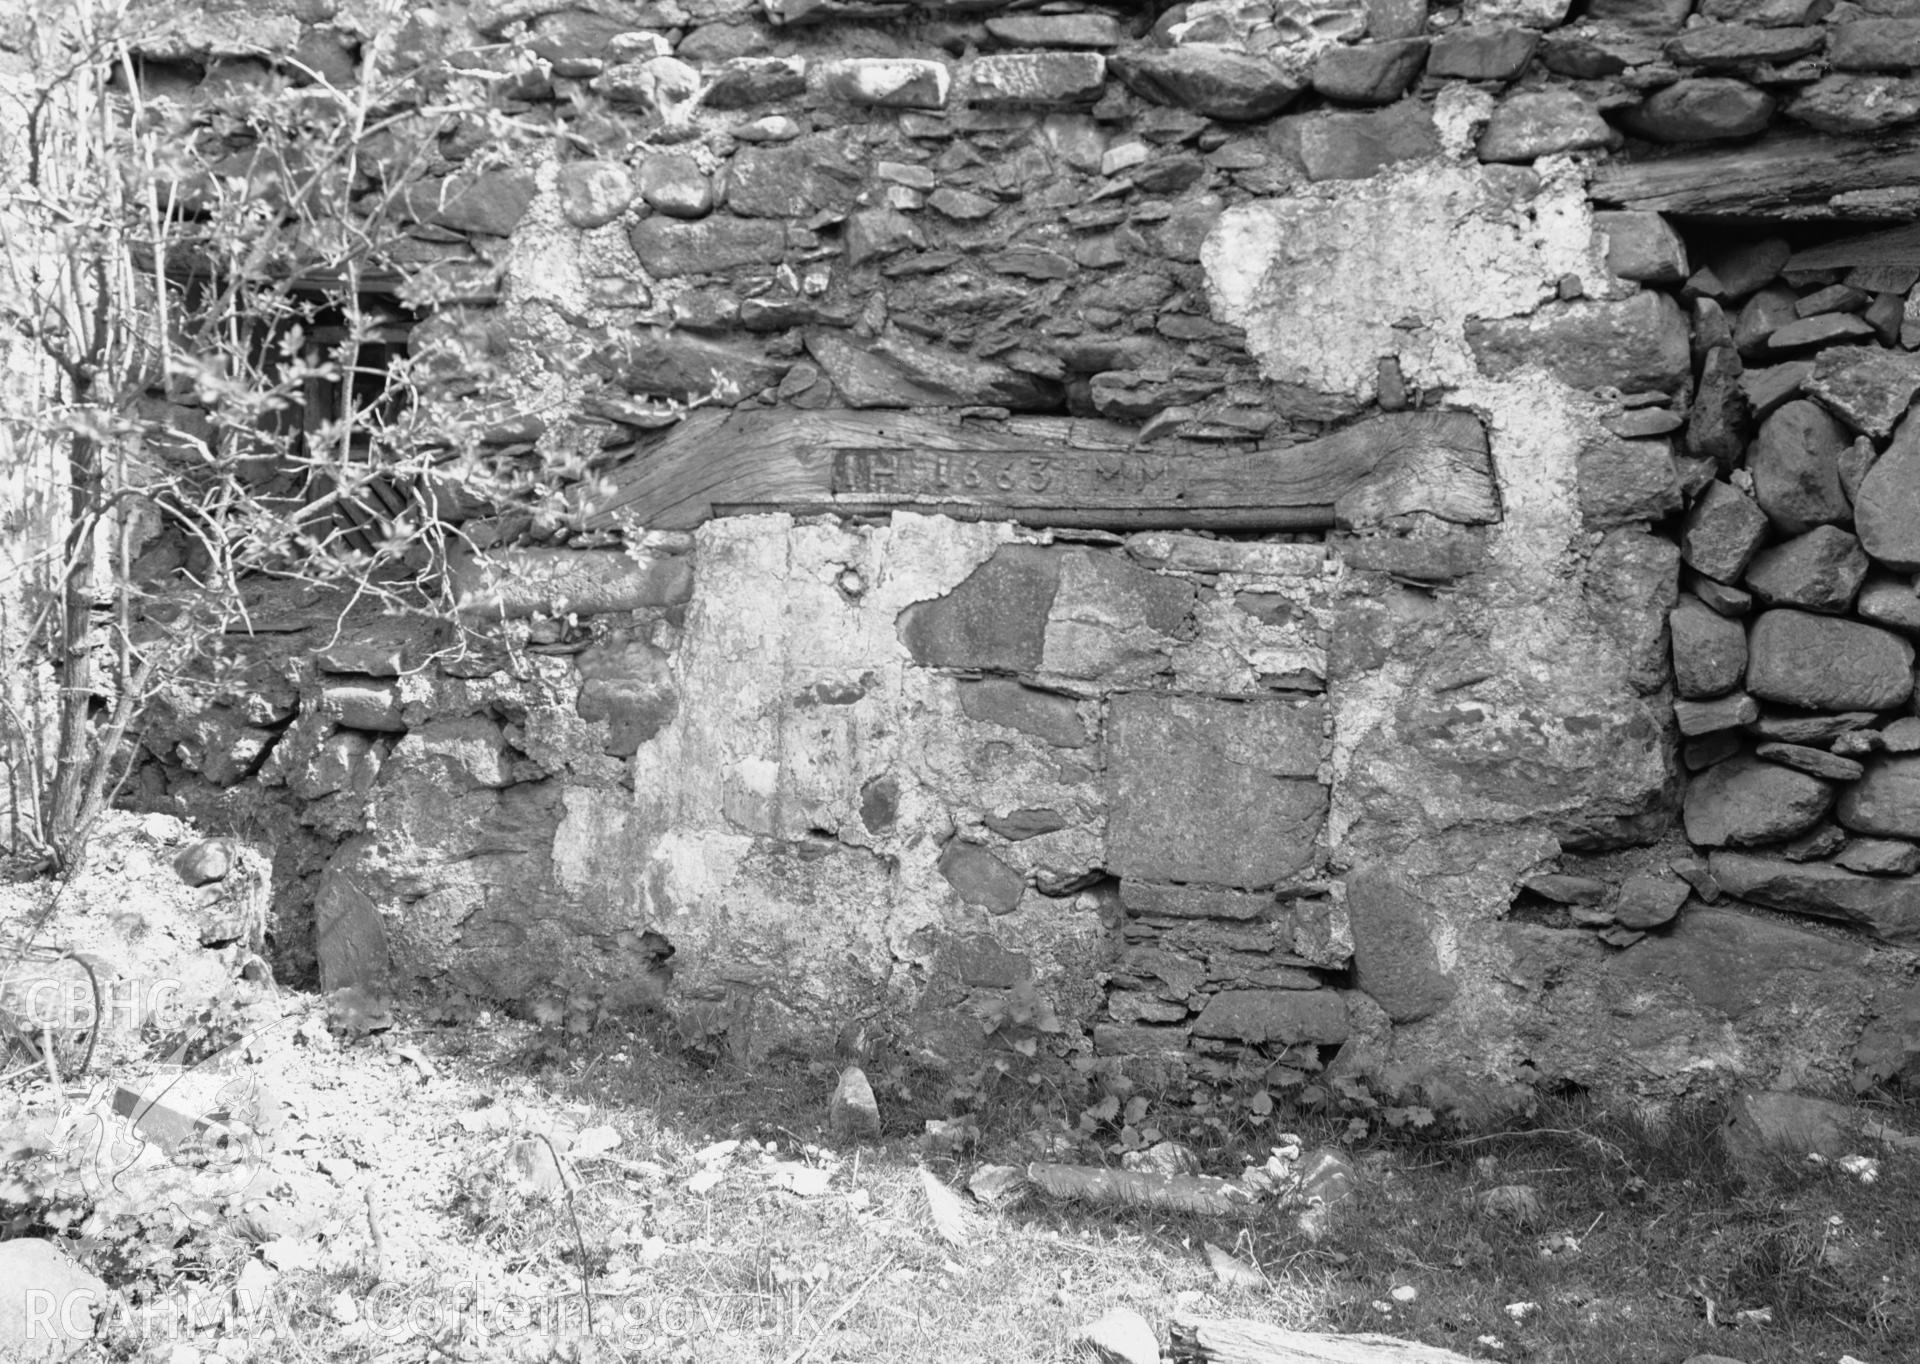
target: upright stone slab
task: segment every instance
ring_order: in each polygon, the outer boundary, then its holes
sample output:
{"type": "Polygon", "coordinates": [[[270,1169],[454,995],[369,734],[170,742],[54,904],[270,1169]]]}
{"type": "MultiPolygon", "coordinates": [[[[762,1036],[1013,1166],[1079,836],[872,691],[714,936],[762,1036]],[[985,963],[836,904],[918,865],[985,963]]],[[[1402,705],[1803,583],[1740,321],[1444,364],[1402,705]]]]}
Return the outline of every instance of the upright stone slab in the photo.
{"type": "Polygon", "coordinates": [[[1707,577],[1726,584],[1735,584],[1765,538],[1769,529],[1766,515],[1753,500],[1726,482],[1716,481],[1707,486],[1685,519],[1682,534],[1682,561],[1707,577]]]}
{"type": "Polygon", "coordinates": [[[1872,466],[1860,483],[1855,510],[1856,530],[1870,558],[1888,567],[1905,572],[1920,570],[1920,423],[1909,417],[1902,422],[1886,452],[1872,466]]]}
{"type": "Polygon", "coordinates": [[[1774,526],[1785,535],[1797,535],[1816,525],[1844,521],[1853,514],[1840,481],[1839,458],[1851,440],[1844,429],[1820,404],[1805,400],[1787,402],[1764,421],[1748,453],[1748,467],[1752,475],[1755,498],[1774,526]]]}
{"type": "Polygon", "coordinates": [[[1746,634],[1739,621],[1727,618],[1707,607],[1696,597],[1684,593],[1669,617],[1676,688],[1681,696],[1690,699],[1707,699],[1723,695],[1738,687],[1744,676],[1748,655],[1746,634]]]}
{"type": "Polygon", "coordinates": [[[1458,987],[1441,969],[1430,934],[1428,911],[1408,885],[1386,867],[1374,866],[1349,874],[1345,881],[1348,911],[1353,933],[1356,982],[1397,1024],[1416,1021],[1437,1012],[1453,998],[1458,987]]]}
{"type": "Polygon", "coordinates": [[[1920,838],[1920,755],[1882,756],[1868,762],[1864,777],[1843,793],[1836,815],[1842,825],[1853,832],[1899,838],[1920,838]]]}

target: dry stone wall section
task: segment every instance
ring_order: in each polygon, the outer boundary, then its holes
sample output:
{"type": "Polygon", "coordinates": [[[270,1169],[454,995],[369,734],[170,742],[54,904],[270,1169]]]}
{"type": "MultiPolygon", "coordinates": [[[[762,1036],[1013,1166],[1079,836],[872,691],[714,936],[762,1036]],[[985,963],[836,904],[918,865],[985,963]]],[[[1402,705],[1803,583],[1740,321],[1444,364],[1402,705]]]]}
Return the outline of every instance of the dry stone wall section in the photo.
{"type": "Polygon", "coordinates": [[[1156,1067],[1247,1063],[1290,1077],[1384,1061],[1671,1092],[1728,1072],[1780,1083],[1845,1084],[1862,1037],[1897,1069],[1914,930],[1911,743],[1913,521],[1908,237],[1869,232],[1920,203],[1920,24],[1891,0],[1589,0],[1203,0],[1155,11],[825,0],[506,0],[419,8],[392,34],[348,1],[312,0],[263,13],[166,15],[147,73],[213,113],[235,83],[412,70],[488,115],[401,127],[394,154],[429,158],[388,268],[441,401],[487,412],[496,457],[594,473],[564,525],[468,509],[470,645],[378,620],[333,638],[317,602],[262,600],[246,673],[175,701],[152,729],[140,798],[274,843],[281,950],[322,980],[434,981],[512,999],[566,982],[704,1014],[741,1047],[822,1046],[848,1018],[877,1018],[945,1056],[974,1048],[1010,993],[1035,985],[1090,1051],[1156,1067]],[[1452,434],[1406,444],[1407,418],[1452,434]],[[514,383],[472,392],[483,364],[514,383]]]}

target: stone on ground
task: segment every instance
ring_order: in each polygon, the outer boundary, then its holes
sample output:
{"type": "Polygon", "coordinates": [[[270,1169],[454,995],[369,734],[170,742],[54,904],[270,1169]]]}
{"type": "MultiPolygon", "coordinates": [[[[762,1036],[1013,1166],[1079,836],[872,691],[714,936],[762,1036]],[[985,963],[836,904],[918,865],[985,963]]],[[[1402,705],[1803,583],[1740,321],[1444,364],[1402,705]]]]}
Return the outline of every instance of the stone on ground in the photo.
{"type": "Polygon", "coordinates": [[[1077,1357],[1098,1364],[1159,1364],[1160,1350],[1157,1336],[1152,1326],[1143,1316],[1129,1308],[1115,1307],[1100,1317],[1083,1325],[1078,1334],[1077,1357]]]}
{"type": "Polygon", "coordinates": [[[859,1066],[849,1066],[841,1073],[829,1106],[829,1131],[837,1141],[854,1142],[878,1140],[881,1130],[877,1102],[868,1078],[859,1066]]]}
{"type": "Polygon", "coordinates": [[[1838,1103],[1781,1091],[1746,1091],[1736,1097],[1723,1136],[1729,1152],[1739,1163],[1750,1164],[1773,1157],[1803,1162],[1808,1154],[1818,1154],[1831,1159],[1846,1154],[1854,1123],[1848,1110],[1838,1103]]]}
{"type": "Polygon", "coordinates": [[[22,1238],[0,1242],[0,1359],[28,1362],[64,1360],[92,1338],[95,1315],[107,1309],[107,1284],[74,1262],[63,1250],[43,1238],[22,1238]]]}

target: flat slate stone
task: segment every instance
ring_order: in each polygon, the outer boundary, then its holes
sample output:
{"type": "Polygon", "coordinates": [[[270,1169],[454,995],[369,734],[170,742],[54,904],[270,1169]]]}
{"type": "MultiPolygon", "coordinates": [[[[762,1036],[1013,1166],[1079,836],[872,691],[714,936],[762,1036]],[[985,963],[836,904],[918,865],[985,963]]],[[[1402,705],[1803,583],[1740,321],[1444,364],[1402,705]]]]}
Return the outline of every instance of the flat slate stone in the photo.
{"type": "Polygon", "coordinates": [[[1806,715],[1769,709],[1763,713],[1748,727],[1757,735],[1765,739],[1794,744],[1816,744],[1834,740],[1872,723],[1875,717],[1872,712],[1856,711],[1825,715],[1806,715]]]}
{"type": "Polygon", "coordinates": [[[1828,781],[1847,782],[1859,779],[1865,770],[1861,763],[1813,747],[1776,742],[1758,744],[1754,752],[1761,760],[1777,763],[1828,781]]]}
{"type": "Polygon", "coordinates": [[[1559,904],[1590,906],[1601,904],[1606,898],[1609,888],[1607,883],[1595,878],[1559,873],[1547,873],[1527,878],[1523,883],[1524,889],[1559,904]]]}
{"type": "Polygon", "coordinates": [[[946,105],[952,80],[946,66],[939,61],[899,58],[845,58],[824,63],[819,71],[823,88],[836,97],[856,104],[889,108],[938,109],[946,105]]]}
{"type": "Polygon", "coordinates": [[[1345,1002],[1332,990],[1223,990],[1213,996],[1191,1027],[1194,1035],[1258,1044],[1290,1045],[1299,1043],[1334,1044],[1346,1040],[1350,1030],[1345,1002]]]}
{"type": "Polygon", "coordinates": [[[1912,843],[1894,839],[1863,838],[1850,840],[1834,859],[1837,865],[1865,875],[1910,877],[1920,870],[1920,848],[1912,843]]]}
{"type": "Polygon", "coordinates": [[[1682,734],[1691,737],[1742,727],[1759,719],[1758,703],[1746,693],[1737,693],[1708,700],[1678,700],[1673,707],[1677,725],[1682,734]]]}
{"type": "Polygon", "coordinates": [[[1466,337],[1483,372],[1500,379],[1525,367],[1541,366],[1573,388],[1672,392],[1690,377],[1692,368],[1687,321],[1677,302],[1668,294],[1644,289],[1623,300],[1549,303],[1527,317],[1467,322],[1466,337]]]}
{"type": "Polygon", "coordinates": [[[1869,622],[1913,636],[1920,636],[1920,598],[1909,580],[1882,573],[1869,575],[1856,599],[1854,610],[1861,617],[1869,622]]]}
{"type": "Polygon", "coordinates": [[[1828,38],[1828,61],[1835,70],[1905,72],[1920,65],[1920,17],[1858,19],[1831,25],[1828,38]]]}
{"type": "Polygon", "coordinates": [[[1749,638],[1748,692],[1762,699],[1815,710],[1885,710],[1903,705],[1913,690],[1914,645],[1899,636],[1863,623],[1786,609],[1773,609],[1756,617],[1749,638]]]}
{"type": "Polygon", "coordinates": [[[1830,74],[1804,88],[1785,106],[1785,116],[1828,134],[1841,135],[1872,134],[1920,120],[1920,81],[1889,75],[1830,74]]]}
{"type": "Polygon", "coordinates": [[[1901,424],[1888,448],[1861,480],[1855,507],[1856,531],[1868,555],[1879,564],[1905,572],[1920,570],[1920,423],[1910,419],[1901,424]]]}
{"type": "Polygon", "coordinates": [[[1774,98],[1741,81],[1717,77],[1683,79],[1658,91],[1621,117],[1629,132],[1654,142],[1685,143],[1746,137],[1764,130],[1777,106],[1774,98]]]}
{"type": "Polygon", "coordinates": [[[1725,583],[1736,583],[1768,534],[1768,518],[1754,500],[1724,481],[1715,481],[1708,486],[1684,519],[1681,545],[1683,562],[1706,577],[1725,583]]]}
{"type": "MultiPolygon", "coordinates": [[[[971,720],[995,724],[1027,733],[1055,747],[1078,748],[1087,746],[1090,738],[1075,701],[1067,696],[1030,687],[1013,679],[988,677],[972,681],[963,680],[955,683],[963,712],[971,720]]],[[[1054,596],[1043,588],[1030,593],[1034,605],[1045,595],[1037,622],[1029,624],[1036,631],[1031,656],[1037,660],[1044,645],[1044,627],[1054,596]]]]}
{"type": "Polygon", "coordinates": [[[1746,633],[1740,622],[1713,611],[1693,595],[1683,594],[1668,618],[1677,692],[1687,699],[1709,699],[1736,690],[1745,674],[1748,653],[1746,633]]]}
{"type": "Polygon", "coordinates": [[[1817,824],[1833,803],[1833,789],[1826,783],[1803,773],[1744,754],[1712,767],[1689,781],[1683,805],[1683,822],[1688,840],[1698,846],[1750,845],[1790,839],[1817,824]]]}
{"type": "Polygon", "coordinates": [[[1323,49],[1314,60],[1312,71],[1313,90],[1329,99],[1350,103],[1374,105],[1392,103],[1408,90],[1426,62],[1429,43],[1423,36],[1348,46],[1335,45],[1323,49]]]}
{"type": "Polygon", "coordinates": [[[1295,142],[1301,164],[1311,181],[1368,179],[1389,166],[1437,155],[1442,144],[1429,107],[1416,100],[1404,100],[1377,111],[1336,113],[1282,120],[1282,136],[1295,142]]]}
{"type": "Polygon", "coordinates": [[[995,54],[978,57],[969,70],[968,102],[985,107],[1073,108],[1097,103],[1105,87],[1106,61],[1099,53],[1071,51],[995,54]]]}
{"type": "Polygon", "coordinates": [[[832,381],[847,405],[856,408],[899,408],[921,406],[1001,406],[1017,411],[1052,411],[1059,402],[1058,385],[999,363],[942,347],[889,327],[877,340],[863,341],[820,329],[807,337],[808,352],[832,381]]]}
{"type": "Polygon", "coordinates": [[[1920,943],[1920,880],[1862,875],[1837,866],[1819,863],[1798,864],[1779,858],[1738,852],[1714,852],[1708,861],[1713,875],[1729,896],[1768,908],[1842,922],[1864,930],[1883,941],[1898,944],[1920,943]]]}
{"type": "Polygon", "coordinates": [[[1743,618],[1751,614],[1753,607],[1752,595],[1743,589],[1726,585],[1707,577],[1689,568],[1683,576],[1683,588],[1699,597],[1702,603],[1718,614],[1730,618],[1743,618]]]}
{"type": "Polygon", "coordinates": [[[1776,355],[1831,345],[1840,342],[1868,339],[1874,336],[1873,326],[1854,314],[1828,313],[1794,320],[1769,333],[1767,344],[1769,354],[1776,355]]]}
{"type": "Polygon", "coordinates": [[[1499,81],[1511,80],[1522,72],[1538,47],[1542,35],[1530,29],[1479,25],[1451,30],[1433,41],[1428,61],[1428,71],[1431,76],[1452,79],[1499,81]]]}
{"type": "Polygon", "coordinates": [[[1754,28],[1738,25],[1707,25],[1690,30],[1665,44],[1665,53],[1676,65],[1737,70],[1758,63],[1783,64],[1820,50],[1826,37],[1823,29],[1809,26],[1754,28]]]}
{"type": "Polygon", "coordinates": [[[787,241],[785,224],[773,221],[749,221],[725,216],[689,223],[655,215],[635,223],[628,231],[629,240],[643,267],[655,278],[727,272],[744,266],[778,264],[785,256],[787,241]]]}
{"type": "Polygon", "coordinates": [[[1839,422],[1818,403],[1803,399],[1786,403],[1763,422],[1748,453],[1748,466],[1753,479],[1754,497],[1773,525],[1784,534],[1797,535],[1817,525],[1850,520],[1853,511],[1840,481],[1839,460],[1851,440],[1839,422]]]}
{"type": "Polygon", "coordinates": [[[1307,80],[1267,60],[1221,46],[1195,44],[1164,50],[1145,50],[1110,59],[1111,70],[1135,93],[1154,102],[1185,108],[1207,116],[1230,121],[1250,121],[1271,117],[1289,104],[1307,88],[1307,80]]]}
{"type": "MultiPolygon", "coordinates": [[[[992,671],[1037,671],[1044,653],[1046,628],[1060,582],[1061,550],[1026,543],[1003,545],[945,596],[909,605],[899,618],[898,635],[915,662],[921,666],[971,668],[992,671]]],[[[975,702],[1002,723],[1012,723],[1004,689],[977,697],[975,702]]],[[[1046,726],[1023,714],[1016,727],[1032,731],[1046,726]]]]}
{"type": "Polygon", "coordinates": [[[1844,846],[1846,839],[1844,832],[1832,824],[1823,823],[1811,831],[1781,846],[1779,854],[1793,862],[1803,862],[1825,860],[1844,846]]]}
{"type": "Polygon", "coordinates": [[[955,839],[943,850],[937,868],[964,902],[984,908],[994,914],[1008,913],[1017,908],[1025,890],[1025,880],[1019,872],[1002,861],[986,848],[955,839]]]}
{"type": "Polygon", "coordinates": [[[1514,92],[1496,107],[1475,149],[1482,161],[1524,163],[1546,155],[1602,147],[1614,137],[1613,131],[1592,104],[1571,89],[1514,92]]]}
{"type": "Polygon", "coordinates": [[[1829,613],[1842,613],[1851,605],[1868,570],[1868,560],[1856,537],[1836,526],[1823,525],[1757,554],[1746,571],[1745,583],[1766,606],[1788,606],[1829,613]]]}
{"type": "Polygon", "coordinates": [[[996,15],[986,20],[988,34],[1004,43],[1016,47],[1107,48],[1119,46],[1126,36],[1117,19],[1110,15],[1091,12],[1061,14],[1012,14],[996,15]]]}
{"type": "Polygon", "coordinates": [[[1866,765],[1865,775],[1844,793],[1837,817],[1842,825],[1857,833],[1904,838],[1920,837],[1920,755],[1889,755],[1872,758],[1866,765]]]}
{"type": "Polygon", "coordinates": [[[1110,708],[1108,773],[1112,806],[1107,831],[1107,869],[1128,880],[1258,888],[1280,883],[1312,865],[1328,802],[1327,790],[1312,776],[1321,762],[1323,702],[1306,708],[1278,700],[1235,703],[1200,697],[1134,692],[1115,696],[1110,708]]]}
{"type": "Polygon", "coordinates": [[[1777,365],[1744,369],[1741,382],[1755,419],[1762,420],[1801,392],[1805,383],[1817,365],[1817,359],[1790,360],[1777,365]]]}

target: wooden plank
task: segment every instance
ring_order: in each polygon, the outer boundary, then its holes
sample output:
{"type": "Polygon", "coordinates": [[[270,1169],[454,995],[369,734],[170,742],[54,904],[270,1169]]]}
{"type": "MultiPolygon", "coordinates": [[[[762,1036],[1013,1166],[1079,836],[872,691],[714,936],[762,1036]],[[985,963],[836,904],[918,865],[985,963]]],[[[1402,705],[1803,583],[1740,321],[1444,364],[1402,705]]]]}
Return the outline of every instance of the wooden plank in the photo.
{"type": "Polygon", "coordinates": [[[1313,442],[1247,451],[1162,451],[1129,443],[1125,426],[1034,416],[1003,424],[962,423],[910,412],[760,410],[730,413],[701,412],[649,441],[586,497],[586,525],[687,531],[715,515],[770,510],[867,514],[897,509],[1062,526],[1294,530],[1374,524],[1396,514],[1421,510],[1464,525],[1498,521],[1499,507],[1484,430],[1473,414],[1450,411],[1384,414],[1313,442]]]}
{"type": "Polygon", "coordinates": [[[1719,146],[1637,158],[1616,158],[1598,167],[1591,191],[1596,204],[1687,215],[1735,216],[1750,215],[1803,220],[1910,219],[1909,198],[1886,191],[1909,191],[1920,197],[1920,134],[1909,133],[1879,138],[1845,138],[1787,131],[1736,147],[1719,146]],[[1860,196],[1850,204],[1843,196],[1860,196]]]}

